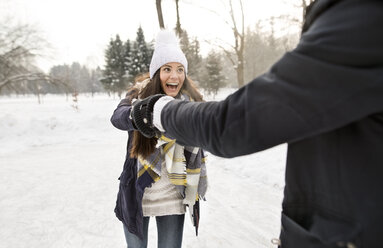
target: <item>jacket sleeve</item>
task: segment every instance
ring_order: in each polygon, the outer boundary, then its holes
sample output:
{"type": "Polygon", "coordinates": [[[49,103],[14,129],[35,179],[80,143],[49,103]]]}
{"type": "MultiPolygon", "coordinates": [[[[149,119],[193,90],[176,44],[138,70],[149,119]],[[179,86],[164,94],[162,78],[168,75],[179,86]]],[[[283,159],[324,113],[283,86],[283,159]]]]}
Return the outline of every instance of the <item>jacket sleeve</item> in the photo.
{"type": "Polygon", "coordinates": [[[383,45],[383,30],[379,23],[383,23],[383,3],[378,1],[360,1],[357,6],[353,1],[342,1],[322,13],[302,36],[297,48],[283,56],[277,63],[273,65],[268,73],[256,78],[221,102],[189,103],[175,100],[168,103],[161,112],[161,122],[168,135],[177,139],[177,143],[201,147],[219,156],[231,157],[253,153],[282,143],[293,142],[312,136],[333,130],[383,110],[383,45]]]}
{"type": "Polygon", "coordinates": [[[118,105],[113,114],[111,118],[111,122],[113,126],[121,130],[127,131],[131,131],[135,130],[133,126],[132,121],[129,117],[131,109],[131,104],[129,100],[130,99],[123,99],[118,105]]]}

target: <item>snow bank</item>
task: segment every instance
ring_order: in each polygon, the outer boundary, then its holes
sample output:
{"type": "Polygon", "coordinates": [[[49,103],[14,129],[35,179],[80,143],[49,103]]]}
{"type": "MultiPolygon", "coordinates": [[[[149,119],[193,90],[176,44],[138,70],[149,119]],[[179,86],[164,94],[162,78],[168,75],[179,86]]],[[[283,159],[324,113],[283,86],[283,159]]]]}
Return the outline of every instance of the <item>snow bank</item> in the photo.
{"type": "MultiPolygon", "coordinates": [[[[0,178],[1,182],[0,193],[0,247],[14,248],[23,247],[37,248],[66,247],[126,247],[121,224],[115,217],[113,212],[118,186],[118,177],[121,172],[125,153],[127,133],[113,128],[108,120],[120,100],[97,94],[94,98],[84,95],[79,95],[78,109],[74,108],[71,98],[67,99],[64,95],[49,95],[43,97],[43,103],[39,104],[34,96],[16,97],[0,97],[0,178]]],[[[284,182],[284,165],[286,146],[282,145],[260,153],[231,159],[223,159],[209,154],[207,167],[209,179],[209,187],[206,202],[201,203],[201,219],[199,237],[195,236],[190,220],[186,218],[183,247],[189,248],[260,247],[274,247],[269,240],[279,235],[282,193],[284,182]]],[[[156,247],[156,238],[155,221],[151,220],[150,228],[149,247],[156,247]]],[[[213,99],[220,100],[234,90],[226,89],[213,99]]]]}

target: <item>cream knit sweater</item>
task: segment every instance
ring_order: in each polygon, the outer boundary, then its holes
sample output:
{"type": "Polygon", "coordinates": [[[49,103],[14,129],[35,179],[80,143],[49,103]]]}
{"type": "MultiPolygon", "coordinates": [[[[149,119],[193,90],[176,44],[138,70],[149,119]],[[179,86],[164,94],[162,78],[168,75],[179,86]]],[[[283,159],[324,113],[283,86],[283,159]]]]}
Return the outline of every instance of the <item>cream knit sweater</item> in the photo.
{"type": "Polygon", "coordinates": [[[161,178],[157,181],[150,187],[146,187],[143,197],[142,203],[143,215],[146,216],[153,216],[176,215],[183,214],[186,212],[186,208],[183,203],[183,199],[179,192],[176,189],[174,185],[170,182],[164,159],[161,167],[161,178]]]}

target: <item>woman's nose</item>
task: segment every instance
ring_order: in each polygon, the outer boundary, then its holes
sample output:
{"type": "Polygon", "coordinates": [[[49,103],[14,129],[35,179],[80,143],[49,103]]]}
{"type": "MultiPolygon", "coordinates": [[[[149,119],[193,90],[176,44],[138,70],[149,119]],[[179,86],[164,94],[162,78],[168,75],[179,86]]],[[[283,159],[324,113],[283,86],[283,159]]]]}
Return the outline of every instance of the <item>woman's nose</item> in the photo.
{"type": "Polygon", "coordinates": [[[177,76],[177,74],[175,70],[172,70],[171,73],[170,77],[172,78],[176,78],[177,76]]]}

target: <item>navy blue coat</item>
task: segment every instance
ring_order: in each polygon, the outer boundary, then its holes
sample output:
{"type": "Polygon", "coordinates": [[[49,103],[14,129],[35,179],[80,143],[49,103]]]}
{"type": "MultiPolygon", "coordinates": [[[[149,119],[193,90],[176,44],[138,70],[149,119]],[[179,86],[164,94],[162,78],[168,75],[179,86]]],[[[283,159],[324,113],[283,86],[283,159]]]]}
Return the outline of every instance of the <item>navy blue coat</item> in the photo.
{"type": "Polygon", "coordinates": [[[142,202],[143,192],[140,192],[136,186],[137,172],[137,159],[129,157],[134,128],[129,117],[131,109],[131,105],[129,99],[123,99],[119,104],[112,116],[111,119],[112,124],[117,128],[121,130],[128,131],[127,151],[125,160],[123,170],[119,178],[120,181],[115,210],[115,213],[118,219],[124,223],[130,232],[136,235],[142,239],[143,237],[143,223],[142,202]]]}
{"type": "Polygon", "coordinates": [[[193,103],[173,101],[164,106],[161,117],[166,132],[182,144],[201,147],[219,156],[230,157],[253,153],[287,142],[288,148],[282,218],[281,248],[317,248],[340,247],[375,248],[383,247],[383,33],[383,1],[363,0],[346,0],[340,1],[318,0],[309,13],[304,32],[296,49],[287,53],[265,74],[256,78],[221,102],[193,103]]]}

